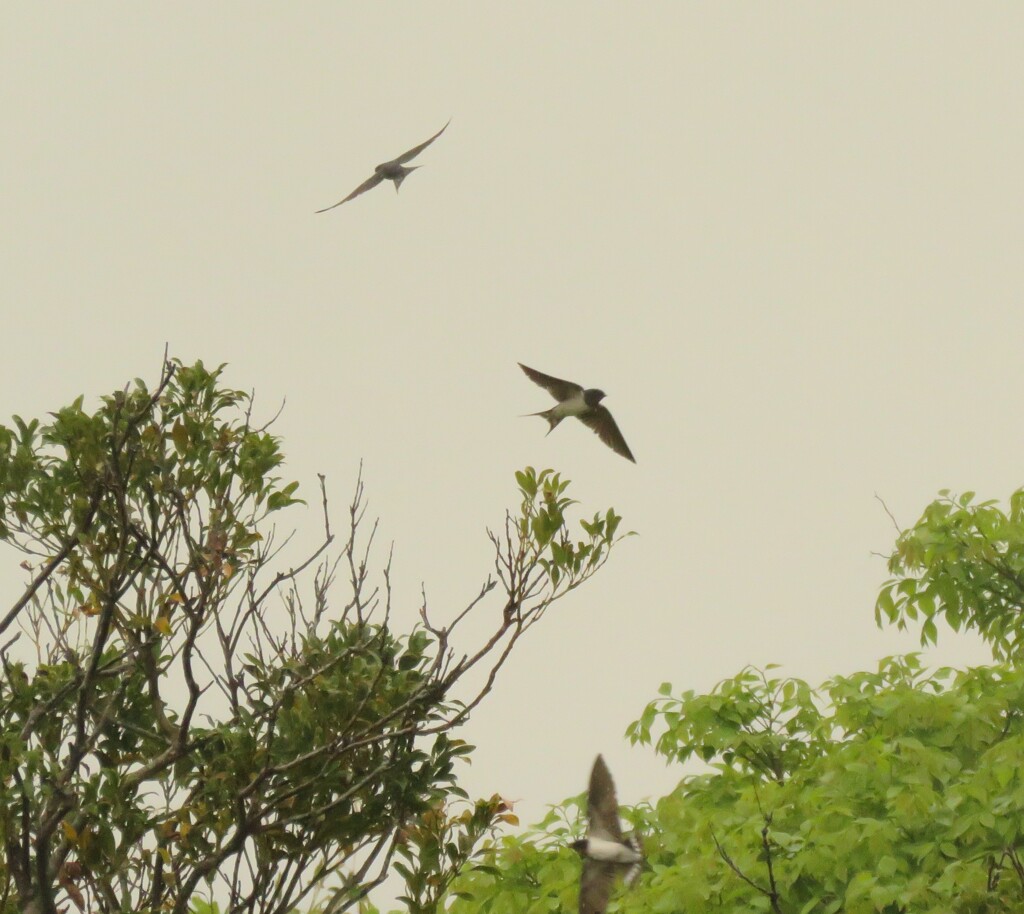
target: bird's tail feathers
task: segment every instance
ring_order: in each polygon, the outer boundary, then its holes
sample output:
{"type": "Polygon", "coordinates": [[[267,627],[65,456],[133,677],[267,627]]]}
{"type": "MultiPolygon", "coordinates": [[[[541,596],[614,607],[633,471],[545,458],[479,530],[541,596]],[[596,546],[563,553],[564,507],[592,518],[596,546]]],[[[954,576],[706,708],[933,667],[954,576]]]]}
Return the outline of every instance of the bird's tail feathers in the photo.
{"type": "Polygon", "coordinates": [[[393,180],[396,192],[398,193],[401,184],[412,171],[422,166],[405,166],[402,174],[395,178],[393,180]]]}
{"type": "Polygon", "coordinates": [[[550,434],[554,429],[559,424],[563,417],[553,415],[554,409],[550,409],[548,410],[542,411],[530,414],[523,414],[521,417],[539,416],[545,419],[549,424],[549,428],[546,434],[550,434]]]}

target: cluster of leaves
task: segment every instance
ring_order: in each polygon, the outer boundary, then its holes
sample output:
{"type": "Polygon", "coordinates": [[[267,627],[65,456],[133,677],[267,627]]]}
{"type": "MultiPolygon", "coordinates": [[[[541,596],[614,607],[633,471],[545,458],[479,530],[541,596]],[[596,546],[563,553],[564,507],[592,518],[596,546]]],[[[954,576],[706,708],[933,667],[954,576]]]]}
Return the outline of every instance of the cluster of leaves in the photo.
{"type": "Polygon", "coordinates": [[[567,591],[576,587],[606,561],[611,547],[616,541],[621,519],[611,508],[603,514],[596,513],[591,521],[581,520],[580,525],[586,536],[575,540],[569,534],[565,513],[576,502],[564,495],[569,483],[551,469],[538,472],[528,467],[515,475],[522,497],[518,528],[519,542],[532,548],[536,562],[546,573],[553,588],[567,591]]]}
{"type": "MultiPolygon", "coordinates": [[[[1009,661],[972,669],[927,671],[916,654],[882,659],[876,671],[836,677],[815,688],[797,679],[780,678],[774,668],[747,668],[703,695],[688,690],[677,696],[668,682],[626,733],[632,743],[650,745],[669,762],[695,770],[655,805],[622,811],[641,830],[650,866],[637,888],[614,899],[610,911],[659,912],[741,910],[793,914],[987,914],[1024,909],[1024,669],[1013,662],[1020,614],[1010,579],[1020,555],[1016,524],[1024,491],[1012,497],[1009,519],[990,503],[971,507],[971,498],[938,501],[915,528],[901,535],[889,566],[903,577],[886,584],[879,601],[883,618],[913,619],[915,609],[929,622],[944,616],[954,627],[975,626],[991,641],[997,660],[1008,655],[1009,661]]],[[[527,914],[572,909],[580,864],[566,847],[581,830],[581,797],[555,808],[537,827],[521,836],[506,836],[486,847],[484,862],[456,882],[451,914],[527,914]]],[[[925,628],[924,640],[935,641],[936,630],[925,628]]]]}
{"type": "MultiPolygon", "coordinates": [[[[404,879],[407,894],[399,897],[411,914],[433,914],[441,909],[439,904],[452,883],[469,861],[477,854],[480,844],[504,824],[519,825],[518,819],[511,810],[510,804],[498,795],[470,803],[459,788],[453,787],[449,794],[456,799],[431,805],[419,816],[409,820],[399,829],[395,844],[397,852],[392,868],[404,879]]],[[[215,901],[193,898],[189,914],[222,914],[222,907],[215,901]]],[[[336,900],[323,904],[315,904],[308,909],[308,914],[319,914],[336,909],[336,900]]],[[[377,914],[378,909],[365,897],[358,907],[363,914],[377,914]]],[[[472,748],[462,743],[464,753],[472,748]]]]}
{"type": "Polygon", "coordinates": [[[896,623],[902,630],[910,624],[920,624],[922,644],[935,643],[938,632],[936,621],[940,619],[955,632],[968,627],[978,632],[989,644],[999,659],[1021,658],[1024,647],[1024,488],[1010,496],[1008,510],[1003,510],[994,499],[975,504],[975,492],[967,492],[957,498],[945,490],[926,509],[918,523],[900,534],[888,564],[894,578],[881,589],[876,606],[876,618],[896,623]]]}
{"type": "MultiPolygon", "coordinates": [[[[473,863],[455,882],[447,909],[452,914],[486,911],[490,914],[532,914],[576,910],[580,874],[580,858],[570,847],[573,840],[582,834],[586,817],[586,796],[580,795],[549,808],[547,815],[538,823],[515,836],[505,835],[484,845],[473,863]]],[[[650,808],[639,806],[621,810],[624,820],[642,830],[651,819],[650,808]]]]}
{"type": "Polygon", "coordinates": [[[82,398],[55,414],[48,426],[15,418],[16,432],[0,427],[0,538],[28,556],[21,566],[31,575],[25,590],[0,622],[0,634],[16,622],[35,639],[36,663],[8,657],[9,641],[3,655],[5,679],[0,685],[0,777],[6,785],[0,819],[5,856],[1,897],[4,909],[52,912],[57,884],[78,904],[84,881],[108,909],[122,886],[149,872],[156,902],[177,879],[165,848],[166,816],[156,811],[149,796],[155,787],[168,799],[187,790],[174,776],[206,740],[192,725],[202,691],[193,664],[198,639],[236,583],[235,572],[260,565],[258,524],[271,512],[294,502],[295,483],[282,486],[271,472],[283,462],[276,439],[238,415],[244,393],[218,387],[220,369],[208,370],[202,365],[169,365],[154,392],[141,381],[104,399],[95,414],[84,411],[82,398]],[[161,694],[161,682],[177,656],[182,661],[185,701],[172,710],[161,694]]]}
{"type": "Polygon", "coordinates": [[[482,842],[502,824],[518,825],[518,819],[512,811],[510,804],[497,794],[488,799],[479,800],[474,804],[452,804],[453,809],[441,804],[428,810],[400,833],[398,853],[403,859],[395,862],[395,868],[404,878],[408,894],[399,897],[410,914],[431,914],[439,909],[439,903],[451,884],[482,842]]]}
{"type": "MultiPolygon", "coordinates": [[[[670,685],[629,730],[633,742],[656,743],[659,753],[671,761],[706,760],[713,770],[683,779],[678,788],[654,806],[622,810],[643,834],[650,867],[639,888],[613,902],[614,910],[656,912],[742,910],[813,912],[994,912],[1020,909],[1024,902],[1024,871],[1020,858],[1024,827],[1024,773],[1019,762],[1024,752],[1024,673],[992,668],[924,674],[915,655],[885,659],[877,672],[835,678],[814,691],[806,683],[748,668],[707,695],[670,696],[670,685]]],[[[503,838],[486,849],[484,862],[458,880],[451,913],[526,914],[572,909],[579,879],[578,858],[566,847],[581,830],[583,797],[554,808],[537,827],[521,836],[503,838]]]]}
{"type": "Polygon", "coordinates": [[[657,805],[652,826],[658,835],[645,902],[655,911],[748,905],[774,911],[895,912],[1005,911],[1024,904],[1024,874],[1020,862],[1024,786],[1019,763],[1024,744],[1024,725],[1019,711],[1024,694],[1024,672],[1003,668],[925,673],[916,655],[884,659],[876,672],[834,678],[815,691],[799,680],[781,680],[751,669],[717,687],[711,695],[659,699],[629,731],[634,742],[651,742],[656,727],[658,751],[672,760],[708,759],[714,771],[685,779],[676,791],[657,805]]]}
{"type": "Polygon", "coordinates": [[[521,511],[506,515],[504,540],[493,534],[496,573],[505,590],[485,642],[456,650],[455,629],[499,584],[489,578],[473,601],[445,625],[433,623],[426,604],[409,634],[392,630],[389,565],[381,567],[382,586],[369,583],[369,538],[357,536],[364,512],[361,480],[349,509],[348,540],[334,558],[325,484],[321,477],[324,535],[320,546],[288,570],[273,570],[281,552],[268,517],[296,502],[296,484],[275,476],[284,460],[276,437],[251,424],[251,398],[221,385],[221,369],[170,362],[153,391],[140,380],[87,413],[80,399],[44,424],[15,419],[13,430],[0,426],[0,539],[25,553],[26,587],[0,621],[0,632],[19,632],[0,647],[0,849],[0,914],[54,914],[72,904],[84,911],[185,914],[188,909],[280,914],[319,892],[329,914],[354,906],[396,866],[406,879],[409,903],[427,912],[494,825],[510,815],[496,800],[480,801],[467,814],[444,812],[461,797],[454,766],[471,748],[451,734],[489,691],[515,644],[555,600],[590,577],[608,558],[619,519],[610,511],[583,542],[568,547],[566,484],[550,471],[519,473],[521,511]],[[332,586],[339,568],[346,568],[352,592],[342,606],[331,607],[332,586]],[[459,696],[458,683],[474,667],[483,670],[483,685],[459,696]],[[14,642],[27,631],[33,645],[14,642]],[[545,516],[543,537],[533,520],[545,516]]]}

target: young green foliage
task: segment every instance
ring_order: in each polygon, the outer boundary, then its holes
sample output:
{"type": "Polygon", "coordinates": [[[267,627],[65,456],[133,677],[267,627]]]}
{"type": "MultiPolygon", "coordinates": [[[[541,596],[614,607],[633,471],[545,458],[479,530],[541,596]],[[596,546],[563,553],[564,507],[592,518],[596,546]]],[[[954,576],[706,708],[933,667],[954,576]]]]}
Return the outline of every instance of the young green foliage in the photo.
{"type": "MultiPolygon", "coordinates": [[[[1024,494],[1016,492],[1008,516],[990,502],[974,506],[970,495],[955,501],[944,495],[913,530],[901,534],[890,567],[900,577],[886,584],[879,602],[883,616],[977,627],[1006,662],[972,669],[927,671],[916,654],[882,659],[875,671],[833,677],[817,688],[767,669],[746,668],[705,694],[675,691],[667,682],[626,733],[632,743],[651,746],[669,763],[683,766],[679,786],[652,806],[622,811],[641,831],[650,867],[637,888],[614,897],[609,912],[656,912],[764,911],[773,914],[993,914],[1024,909],[1024,668],[1017,664],[1020,623],[1015,576],[1019,553],[1017,518],[1024,494]]],[[[525,914],[574,909],[580,864],[567,845],[583,830],[581,797],[557,807],[533,830],[486,845],[481,865],[464,872],[452,892],[451,914],[525,914]]]]}
{"type": "MultiPolygon", "coordinates": [[[[612,546],[621,539],[634,533],[616,536],[622,518],[611,509],[595,514],[592,521],[581,520],[580,525],[587,536],[575,539],[571,536],[565,514],[575,502],[564,494],[570,483],[550,468],[537,472],[531,466],[515,474],[522,498],[519,515],[513,528],[510,515],[506,524],[506,547],[508,556],[520,561],[526,560],[531,568],[543,569],[553,592],[564,594],[576,588],[600,568],[607,559],[612,546]],[[518,547],[513,554],[511,550],[513,540],[517,541],[518,547]]],[[[501,549],[496,537],[492,533],[492,541],[501,549]]],[[[542,586],[539,578],[536,586],[542,586]]]]}
{"type": "Polygon", "coordinates": [[[1024,488],[1012,494],[1007,511],[991,500],[976,503],[973,491],[956,497],[944,489],[913,527],[901,533],[889,561],[889,570],[895,577],[882,588],[876,606],[876,619],[894,622],[902,629],[919,623],[922,644],[935,643],[938,635],[937,620],[942,620],[953,630],[974,629],[989,643],[995,655],[1002,659],[1019,659],[1024,648],[1024,488]]]}
{"type": "Polygon", "coordinates": [[[356,906],[395,864],[406,880],[409,903],[422,912],[435,910],[441,893],[495,824],[510,815],[497,800],[479,801],[466,812],[449,812],[464,796],[457,783],[455,764],[472,749],[452,734],[484,697],[519,639],[556,599],[597,571],[615,540],[606,528],[556,558],[551,548],[567,544],[565,484],[550,472],[526,472],[520,515],[506,517],[507,541],[495,538],[495,567],[504,591],[495,604],[488,599],[498,582],[488,579],[474,599],[443,625],[422,605],[419,624],[404,634],[392,626],[389,564],[380,567],[381,586],[370,584],[370,537],[359,536],[364,510],[361,480],[350,507],[347,540],[333,557],[325,484],[321,476],[324,534],[320,546],[296,564],[280,567],[272,518],[297,501],[297,483],[282,481],[280,440],[252,422],[250,397],[222,386],[220,369],[170,362],[153,391],[141,381],[108,397],[90,414],[79,399],[44,423],[14,419],[14,428],[0,427],[0,540],[22,551],[29,581],[0,620],[0,849],[0,914],[57,914],[70,906],[94,912],[282,914],[315,894],[331,914],[356,906]],[[459,623],[472,612],[490,614],[490,634],[480,643],[457,642],[459,623]],[[332,588],[339,566],[345,569],[352,593],[336,603],[332,588]],[[484,683],[469,691],[459,683],[476,667],[484,683]],[[34,654],[11,634],[30,634],[34,654]],[[544,512],[543,536],[532,522],[544,512]],[[558,487],[555,508],[545,500],[558,487]]]}

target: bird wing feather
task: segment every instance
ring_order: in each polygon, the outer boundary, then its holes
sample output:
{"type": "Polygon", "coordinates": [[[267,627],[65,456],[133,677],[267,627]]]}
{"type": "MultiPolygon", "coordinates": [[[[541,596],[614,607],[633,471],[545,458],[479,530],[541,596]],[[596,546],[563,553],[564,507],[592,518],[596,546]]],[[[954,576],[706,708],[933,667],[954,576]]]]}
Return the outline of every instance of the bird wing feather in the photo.
{"type": "Polygon", "coordinates": [[[403,164],[411,160],[426,148],[442,134],[450,123],[450,120],[434,135],[426,141],[414,147],[393,160],[389,164],[403,164]]]}
{"type": "Polygon", "coordinates": [[[610,841],[622,842],[622,836],[615,787],[608,768],[601,755],[598,755],[592,769],[588,792],[588,819],[589,825],[588,836],[600,838],[610,841]]]}
{"type": "Polygon", "coordinates": [[[385,179],[382,174],[376,173],[356,188],[356,189],[343,199],[332,205],[323,209],[316,211],[318,213],[322,213],[337,207],[349,201],[381,183],[385,179]]]}
{"type": "Polygon", "coordinates": [[[617,453],[635,463],[635,459],[609,410],[601,404],[591,410],[577,417],[597,434],[604,443],[617,453]]]}
{"type": "Polygon", "coordinates": [[[578,384],[548,375],[519,363],[519,365],[526,375],[535,383],[544,388],[557,400],[561,402],[583,392],[583,388],[578,384]]]}
{"type": "Polygon", "coordinates": [[[586,859],[583,864],[581,878],[579,895],[578,914],[603,914],[607,906],[616,876],[616,865],[586,859]]]}

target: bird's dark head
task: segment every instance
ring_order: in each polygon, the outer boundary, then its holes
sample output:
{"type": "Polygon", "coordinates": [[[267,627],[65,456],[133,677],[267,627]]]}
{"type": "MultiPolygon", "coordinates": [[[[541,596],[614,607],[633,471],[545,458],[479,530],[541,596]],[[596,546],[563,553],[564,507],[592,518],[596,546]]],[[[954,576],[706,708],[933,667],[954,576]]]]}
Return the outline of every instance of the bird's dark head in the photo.
{"type": "Polygon", "coordinates": [[[585,838],[574,840],[569,846],[581,856],[585,856],[588,842],[585,838]]]}
{"type": "Polygon", "coordinates": [[[588,406],[592,407],[596,407],[606,396],[605,392],[599,389],[587,389],[584,394],[584,399],[588,406]]]}

